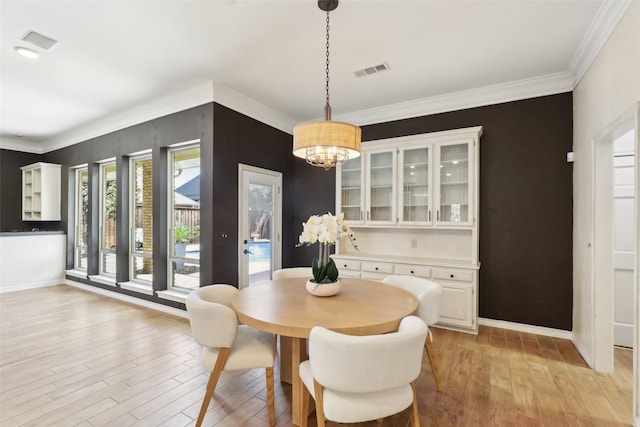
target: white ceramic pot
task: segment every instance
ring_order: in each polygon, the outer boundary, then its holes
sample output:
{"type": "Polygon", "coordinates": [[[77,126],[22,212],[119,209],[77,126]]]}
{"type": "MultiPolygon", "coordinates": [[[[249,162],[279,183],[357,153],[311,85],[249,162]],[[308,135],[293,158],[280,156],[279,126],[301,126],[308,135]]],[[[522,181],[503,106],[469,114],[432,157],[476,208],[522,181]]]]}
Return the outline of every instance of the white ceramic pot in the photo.
{"type": "Polygon", "coordinates": [[[318,284],[309,280],[306,283],[306,290],[311,294],[315,296],[332,296],[338,293],[341,287],[341,282],[339,280],[333,283],[318,284]]]}

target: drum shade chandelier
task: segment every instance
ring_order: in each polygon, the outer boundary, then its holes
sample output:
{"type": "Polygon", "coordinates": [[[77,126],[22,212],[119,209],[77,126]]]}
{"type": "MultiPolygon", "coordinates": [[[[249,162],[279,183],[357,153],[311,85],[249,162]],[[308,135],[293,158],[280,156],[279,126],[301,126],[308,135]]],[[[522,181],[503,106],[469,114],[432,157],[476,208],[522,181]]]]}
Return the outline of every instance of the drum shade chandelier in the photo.
{"type": "Polygon", "coordinates": [[[293,153],[296,157],[305,158],[308,164],[328,170],[360,155],[361,135],[361,129],[357,126],[343,122],[332,121],[329,93],[329,25],[330,21],[329,12],[337,8],[339,0],[318,0],[318,7],[326,13],[326,102],[324,110],[324,120],[300,124],[295,127],[293,133],[293,153]]]}

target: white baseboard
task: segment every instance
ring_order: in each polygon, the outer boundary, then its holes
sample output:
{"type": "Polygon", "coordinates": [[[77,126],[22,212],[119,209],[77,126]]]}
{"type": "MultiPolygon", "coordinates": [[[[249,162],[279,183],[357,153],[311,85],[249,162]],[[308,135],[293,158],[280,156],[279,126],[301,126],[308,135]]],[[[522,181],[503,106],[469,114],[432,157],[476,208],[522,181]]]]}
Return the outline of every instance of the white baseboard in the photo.
{"type": "Polygon", "coordinates": [[[634,427],[640,427],[640,417],[636,417],[634,421],[634,427]]]}
{"type": "Polygon", "coordinates": [[[64,281],[60,279],[61,280],[47,281],[32,283],[27,283],[21,284],[5,287],[0,287],[0,293],[5,293],[18,291],[51,286],[60,285],[64,281]]]}
{"type": "Polygon", "coordinates": [[[115,292],[73,281],[68,279],[63,282],[68,285],[92,292],[109,297],[134,304],[184,318],[188,318],[187,311],[157,303],[115,292]]]}
{"type": "Polygon", "coordinates": [[[481,325],[511,330],[545,336],[570,340],[573,340],[573,334],[571,331],[561,330],[545,327],[537,326],[506,321],[482,318],[479,318],[478,324],[481,325]]]}

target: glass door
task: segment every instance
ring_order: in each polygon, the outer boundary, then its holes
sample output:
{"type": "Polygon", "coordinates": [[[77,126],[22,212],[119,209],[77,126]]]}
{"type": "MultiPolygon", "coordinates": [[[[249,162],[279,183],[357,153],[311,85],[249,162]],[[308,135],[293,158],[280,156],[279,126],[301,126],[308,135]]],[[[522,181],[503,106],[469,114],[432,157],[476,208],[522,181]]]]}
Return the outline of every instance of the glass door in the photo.
{"type": "Polygon", "coordinates": [[[362,169],[362,156],[350,160],[340,167],[339,180],[340,178],[340,188],[338,208],[336,214],[343,213],[345,221],[352,223],[361,223],[363,220],[363,212],[362,169]]]}
{"type": "Polygon", "coordinates": [[[439,171],[439,188],[438,207],[436,217],[436,221],[441,224],[443,223],[465,225],[471,224],[472,220],[470,216],[471,208],[471,178],[470,173],[471,147],[470,143],[456,144],[446,144],[438,145],[439,171]]]}
{"type": "Polygon", "coordinates": [[[252,285],[265,280],[270,280],[272,272],[281,267],[281,185],[282,177],[281,173],[240,164],[239,197],[239,250],[238,261],[240,284],[240,288],[252,285]]]}
{"type": "Polygon", "coordinates": [[[410,149],[400,149],[400,163],[402,168],[399,174],[400,183],[399,183],[402,193],[399,198],[401,208],[399,214],[400,223],[406,224],[420,224],[424,225],[432,223],[431,195],[430,190],[431,172],[429,164],[431,159],[431,150],[428,146],[410,149]]]}
{"type": "Polygon", "coordinates": [[[396,150],[385,150],[387,151],[371,152],[367,152],[367,170],[368,174],[366,222],[370,223],[387,224],[396,224],[395,207],[395,174],[396,150]]]}

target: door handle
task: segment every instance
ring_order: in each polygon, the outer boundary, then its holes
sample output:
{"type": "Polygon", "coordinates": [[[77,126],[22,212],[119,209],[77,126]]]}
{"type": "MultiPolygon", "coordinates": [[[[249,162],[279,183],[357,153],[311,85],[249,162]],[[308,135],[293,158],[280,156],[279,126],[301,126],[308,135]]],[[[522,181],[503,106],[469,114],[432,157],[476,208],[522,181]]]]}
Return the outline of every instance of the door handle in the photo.
{"type": "Polygon", "coordinates": [[[243,252],[245,254],[253,254],[252,252],[247,249],[244,249],[243,252]]]}

